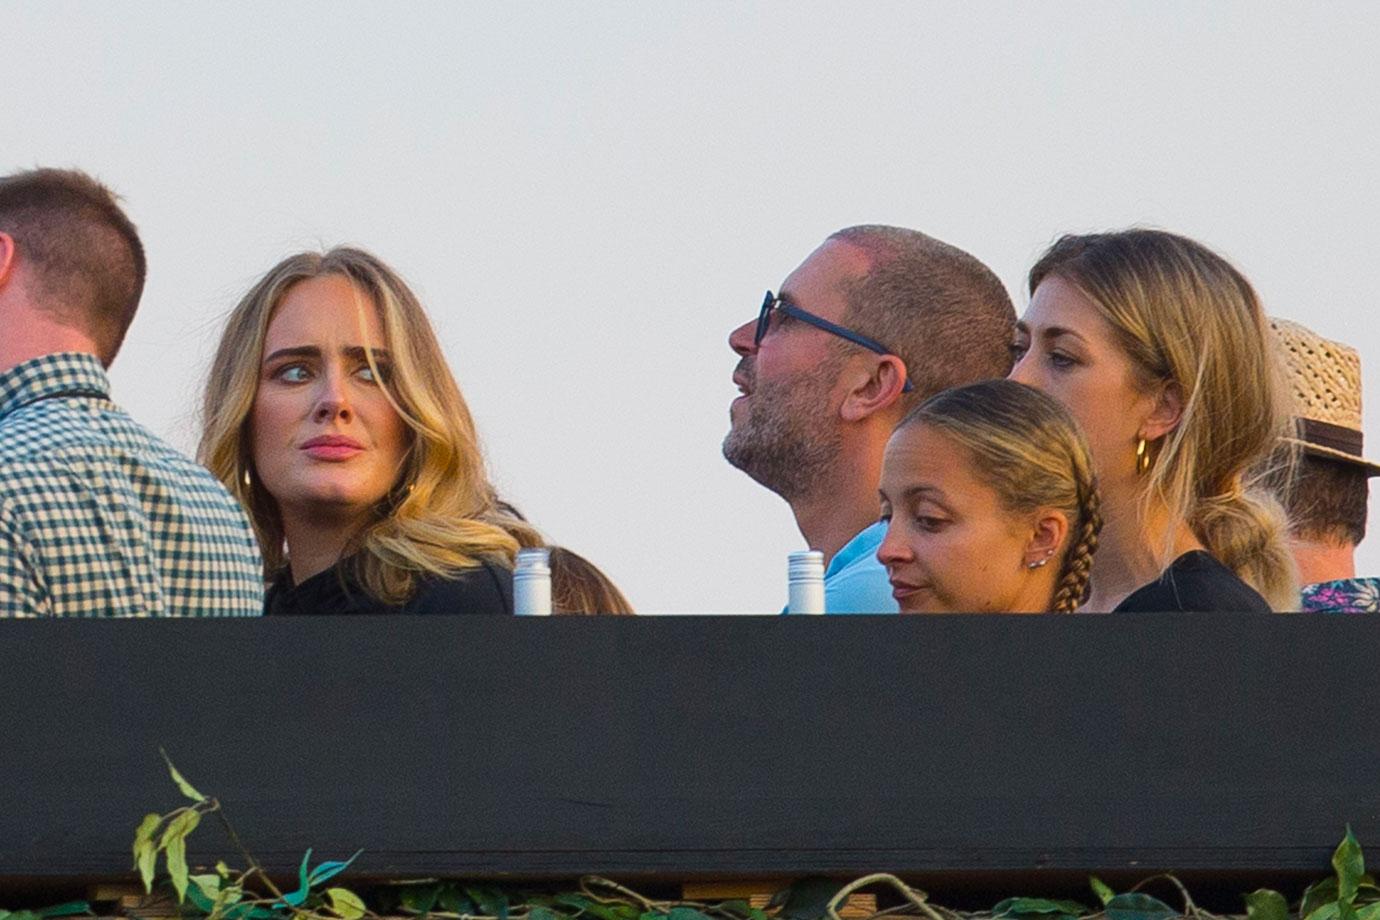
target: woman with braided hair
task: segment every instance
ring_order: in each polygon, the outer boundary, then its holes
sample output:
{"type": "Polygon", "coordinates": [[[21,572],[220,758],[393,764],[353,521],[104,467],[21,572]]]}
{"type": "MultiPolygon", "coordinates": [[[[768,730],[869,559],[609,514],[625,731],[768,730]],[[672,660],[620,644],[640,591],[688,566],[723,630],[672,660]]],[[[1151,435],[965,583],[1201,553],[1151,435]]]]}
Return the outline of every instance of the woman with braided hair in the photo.
{"type": "Polygon", "coordinates": [[[1039,259],[1029,274],[1030,304],[1015,333],[1011,379],[1037,387],[1060,401],[1082,425],[1096,464],[1106,523],[1087,607],[1089,611],[1259,611],[1297,609],[1298,595],[1282,510],[1270,496],[1252,488],[1246,473],[1263,461],[1288,427],[1288,403],[1263,311],[1249,282],[1227,261],[1193,240],[1158,230],[1134,229],[1112,233],[1062,237],[1039,259]]]}
{"type": "Polygon", "coordinates": [[[1034,389],[1008,380],[993,380],[942,391],[910,412],[895,430],[885,450],[880,490],[883,519],[889,528],[876,556],[886,566],[901,612],[1073,612],[1085,597],[1101,524],[1098,493],[1089,450],[1075,421],[1056,401],[1034,389]]]}

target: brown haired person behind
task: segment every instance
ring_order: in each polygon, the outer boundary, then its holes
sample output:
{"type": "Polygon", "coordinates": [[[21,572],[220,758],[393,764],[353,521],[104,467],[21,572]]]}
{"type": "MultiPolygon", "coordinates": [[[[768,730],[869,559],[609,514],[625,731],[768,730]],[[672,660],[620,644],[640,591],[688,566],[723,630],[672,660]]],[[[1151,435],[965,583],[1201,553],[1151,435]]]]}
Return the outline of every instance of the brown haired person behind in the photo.
{"type": "Polygon", "coordinates": [[[1089,450],[1076,423],[1055,400],[1029,387],[1007,380],[994,380],[943,391],[910,412],[894,432],[885,450],[880,487],[882,518],[887,530],[876,557],[885,565],[902,613],[975,612],[1072,612],[1084,599],[1101,523],[1098,494],[1089,450]]]}
{"type": "Polygon", "coordinates": [[[214,477],[141,426],[111,401],[106,369],[115,358],[141,299],[147,263],[138,233],[109,190],[83,172],[41,168],[0,178],[0,495],[0,616],[241,616],[261,613],[263,589],[258,549],[243,511],[214,477]]]}
{"type": "Polygon", "coordinates": [[[260,540],[271,585],[265,607],[268,614],[361,613],[512,613],[512,563],[518,547],[541,545],[536,531],[502,508],[486,475],[472,418],[419,301],[399,276],[379,259],[361,250],[341,247],[323,253],[303,253],[284,259],[251,288],[232,313],[214,359],[205,397],[201,457],[248,509],[260,540]]]}
{"type": "Polygon", "coordinates": [[[1041,388],[1062,402],[1084,427],[1097,466],[1105,524],[1087,608],[1092,611],[1259,611],[1294,609],[1298,595],[1283,513],[1271,496],[1248,489],[1244,475],[1267,455],[1287,428],[1289,414],[1274,348],[1258,300],[1248,281],[1223,259],[1192,240],[1161,231],[1129,230],[1059,239],[1029,272],[1030,304],[1017,329],[1013,350],[1018,360],[1010,378],[1041,388]]]}
{"type": "Polygon", "coordinates": [[[587,559],[564,547],[554,546],[549,549],[553,615],[634,615],[634,610],[623,594],[603,572],[587,559]]]}
{"type": "Polygon", "coordinates": [[[1354,554],[1366,531],[1369,477],[1380,474],[1380,466],[1363,458],[1360,362],[1358,352],[1342,343],[1327,340],[1300,324],[1274,318],[1271,322],[1288,375],[1299,425],[1298,437],[1285,440],[1302,453],[1292,466],[1285,457],[1266,480],[1288,510],[1292,549],[1302,581],[1302,610],[1324,612],[1380,612],[1380,578],[1356,578],[1354,554]]]}

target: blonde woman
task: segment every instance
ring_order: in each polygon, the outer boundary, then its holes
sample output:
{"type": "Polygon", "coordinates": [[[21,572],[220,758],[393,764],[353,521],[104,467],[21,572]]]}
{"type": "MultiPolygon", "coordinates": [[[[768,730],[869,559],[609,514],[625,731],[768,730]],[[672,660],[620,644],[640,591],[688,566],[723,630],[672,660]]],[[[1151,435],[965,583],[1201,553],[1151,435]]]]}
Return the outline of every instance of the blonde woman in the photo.
{"type": "Polygon", "coordinates": [[[512,613],[512,561],[519,546],[541,544],[535,530],[502,509],[487,478],[472,419],[419,301],[399,276],[375,256],[355,248],[337,248],[324,253],[302,253],[283,260],[250,289],[231,314],[214,359],[204,401],[204,427],[198,456],[247,508],[265,557],[268,614],[359,613],[512,613]]]}
{"type": "Polygon", "coordinates": [[[1005,379],[944,390],[907,414],[885,448],[880,488],[882,516],[888,530],[876,556],[885,565],[901,612],[1073,612],[1084,598],[1100,528],[1099,499],[1089,451],[1075,422],[1056,401],[1033,389],[1005,379]]]}
{"type": "Polygon", "coordinates": [[[1116,233],[1062,237],[1029,272],[1031,302],[1015,333],[1013,379],[1038,387],[1062,402],[1083,425],[1096,463],[1106,522],[1087,606],[1090,610],[1258,611],[1294,608],[1297,594],[1282,512],[1273,500],[1248,488],[1246,471],[1266,456],[1289,422],[1280,377],[1261,307],[1249,282],[1226,261],[1194,241],[1159,230],[1130,230],[1116,233]]]}

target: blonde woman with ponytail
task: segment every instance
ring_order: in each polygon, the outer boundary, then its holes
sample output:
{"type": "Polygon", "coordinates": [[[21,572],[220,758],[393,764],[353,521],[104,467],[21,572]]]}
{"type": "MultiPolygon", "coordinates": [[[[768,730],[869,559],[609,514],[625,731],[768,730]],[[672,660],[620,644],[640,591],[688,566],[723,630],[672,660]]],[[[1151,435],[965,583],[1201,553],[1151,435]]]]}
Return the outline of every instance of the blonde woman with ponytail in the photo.
{"type": "Polygon", "coordinates": [[[1012,379],[1038,387],[1061,401],[1083,425],[1097,466],[1105,521],[1088,610],[1260,611],[1297,608],[1297,588],[1283,513],[1274,501],[1251,487],[1246,472],[1266,457],[1280,435],[1288,432],[1288,405],[1262,309],[1249,282],[1226,261],[1194,241],[1162,231],[1136,229],[1113,233],[1063,237],[1029,271],[1031,302],[1015,334],[1012,379]]]}
{"type": "Polygon", "coordinates": [[[876,556],[885,565],[901,612],[1073,612],[1084,598],[1101,525],[1098,494],[1089,450],[1074,420],[1055,400],[1031,388],[1004,379],[944,390],[910,412],[895,430],[885,450],[880,488],[882,515],[888,530],[876,556]]]}
{"type": "Polygon", "coordinates": [[[246,507],[263,551],[269,588],[265,613],[512,613],[512,562],[519,546],[540,544],[537,533],[498,502],[486,474],[471,416],[419,301],[395,271],[366,251],[341,247],[322,253],[306,252],[284,259],[255,284],[233,310],[214,358],[205,395],[199,458],[246,507]]]}

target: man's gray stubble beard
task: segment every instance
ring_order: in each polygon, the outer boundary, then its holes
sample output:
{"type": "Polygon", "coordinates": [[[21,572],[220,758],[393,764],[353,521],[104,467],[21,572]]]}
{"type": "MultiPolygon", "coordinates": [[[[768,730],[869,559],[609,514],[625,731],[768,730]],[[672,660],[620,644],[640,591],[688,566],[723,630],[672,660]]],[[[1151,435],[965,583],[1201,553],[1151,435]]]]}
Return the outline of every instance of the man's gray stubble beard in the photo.
{"type": "Polygon", "coordinates": [[[840,453],[841,441],[838,431],[821,416],[811,414],[820,411],[825,394],[812,392],[818,385],[795,390],[783,399],[773,389],[758,390],[748,397],[748,413],[742,424],[733,426],[723,442],[723,453],[729,463],[790,503],[811,497],[827,485],[840,453]]]}

